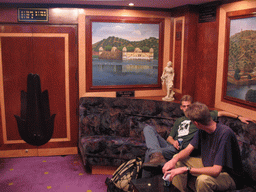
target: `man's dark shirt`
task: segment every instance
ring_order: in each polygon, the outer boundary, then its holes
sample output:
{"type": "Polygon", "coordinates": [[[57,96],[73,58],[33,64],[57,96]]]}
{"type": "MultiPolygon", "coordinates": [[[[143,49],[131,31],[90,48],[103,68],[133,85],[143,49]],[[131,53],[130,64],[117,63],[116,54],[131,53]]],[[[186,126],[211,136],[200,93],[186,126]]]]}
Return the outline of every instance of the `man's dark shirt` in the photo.
{"type": "Polygon", "coordinates": [[[223,167],[222,171],[228,172],[233,179],[234,179],[237,185],[237,178],[242,172],[242,164],[240,152],[238,143],[235,135],[231,128],[221,123],[217,123],[216,130],[212,134],[208,134],[208,133],[202,130],[198,130],[194,137],[190,143],[192,145],[197,149],[201,149],[201,155],[204,166],[207,167],[215,165],[219,165],[223,167]]]}

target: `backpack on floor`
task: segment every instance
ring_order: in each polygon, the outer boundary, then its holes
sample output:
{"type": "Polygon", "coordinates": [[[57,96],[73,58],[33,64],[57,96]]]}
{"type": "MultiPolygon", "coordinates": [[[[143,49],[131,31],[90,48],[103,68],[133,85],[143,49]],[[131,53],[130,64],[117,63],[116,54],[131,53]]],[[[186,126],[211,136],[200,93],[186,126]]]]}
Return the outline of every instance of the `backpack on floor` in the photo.
{"type": "Polygon", "coordinates": [[[136,159],[132,159],[120,165],[114,173],[111,179],[109,178],[106,179],[105,183],[106,183],[108,187],[107,191],[110,192],[125,192],[123,191],[131,192],[133,191],[133,187],[130,181],[134,179],[137,179],[141,169],[142,165],[142,159],[138,157],[136,159]]]}

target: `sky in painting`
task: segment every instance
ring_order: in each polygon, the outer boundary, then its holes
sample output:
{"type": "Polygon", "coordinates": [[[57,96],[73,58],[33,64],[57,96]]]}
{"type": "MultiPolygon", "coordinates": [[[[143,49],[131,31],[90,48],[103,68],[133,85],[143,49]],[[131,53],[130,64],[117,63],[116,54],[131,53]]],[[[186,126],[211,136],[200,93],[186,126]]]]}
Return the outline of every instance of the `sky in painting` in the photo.
{"type": "Polygon", "coordinates": [[[151,37],[159,38],[159,25],[157,24],[146,24],[122,23],[118,23],[98,22],[93,22],[92,25],[92,44],[93,44],[109,37],[109,36],[113,36],[117,37],[131,41],[138,41],[150,38],[151,37]]]}
{"type": "Polygon", "coordinates": [[[230,25],[230,37],[237,33],[238,33],[245,30],[255,30],[256,32],[256,17],[249,17],[251,18],[236,19],[232,19],[230,25]]]}

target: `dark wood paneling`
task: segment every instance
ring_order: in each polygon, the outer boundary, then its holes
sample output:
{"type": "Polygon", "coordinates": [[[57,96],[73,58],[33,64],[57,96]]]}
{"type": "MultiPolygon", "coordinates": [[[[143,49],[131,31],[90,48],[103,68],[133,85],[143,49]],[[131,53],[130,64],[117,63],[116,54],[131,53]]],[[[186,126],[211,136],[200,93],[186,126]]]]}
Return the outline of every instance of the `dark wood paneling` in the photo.
{"type": "MultiPolygon", "coordinates": [[[[197,10],[195,6],[186,6],[179,8],[175,9],[172,13],[172,16],[176,18],[179,17],[184,16],[185,18],[184,35],[184,40],[183,61],[182,82],[182,93],[175,93],[175,97],[178,101],[183,95],[188,94],[194,97],[195,85],[195,70],[196,60],[197,50],[196,46],[197,38],[196,40],[197,33],[197,29],[198,15],[197,10]]],[[[179,76],[175,70],[175,75],[176,81],[178,80],[179,76]]],[[[179,48],[180,45],[176,43],[175,46],[175,50],[179,48]]],[[[174,32],[176,33],[178,29],[174,32]]]]}
{"type": "Polygon", "coordinates": [[[195,72],[196,68],[195,67],[197,63],[196,61],[197,51],[197,45],[196,47],[197,38],[196,40],[197,34],[197,29],[198,15],[196,7],[192,6],[189,11],[185,14],[185,35],[184,52],[183,61],[184,59],[183,70],[184,71],[183,78],[183,90],[182,95],[188,94],[194,97],[195,89],[195,83],[196,85],[195,78],[195,72]]]}
{"type": "Polygon", "coordinates": [[[204,103],[210,107],[214,107],[215,101],[216,74],[217,70],[217,60],[218,40],[218,19],[214,22],[198,23],[197,44],[197,57],[195,87],[195,92],[194,99],[204,103]]]}
{"type": "Polygon", "coordinates": [[[33,55],[34,71],[40,76],[41,82],[41,87],[42,91],[48,90],[49,95],[50,109],[51,115],[56,113],[55,120],[53,138],[63,138],[67,137],[66,132],[66,117],[65,84],[65,48],[64,50],[65,41],[63,37],[33,37],[33,55]]]}
{"type": "Polygon", "coordinates": [[[17,22],[17,9],[15,8],[0,8],[0,22],[17,22]]]}
{"type": "Polygon", "coordinates": [[[33,69],[32,65],[32,61],[30,60],[28,56],[31,52],[31,48],[29,45],[31,42],[31,38],[25,37],[1,37],[2,51],[2,59],[3,63],[8,65],[3,65],[4,83],[4,89],[5,107],[7,136],[8,140],[16,140],[21,139],[18,132],[16,120],[14,114],[20,116],[20,111],[21,105],[20,98],[20,94],[22,90],[26,90],[26,75],[33,69]]]}
{"type": "Polygon", "coordinates": [[[206,104],[210,107],[214,107],[215,97],[216,76],[217,64],[218,35],[218,17],[215,22],[198,23],[199,12],[197,6],[184,6],[176,9],[172,12],[172,16],[175,17],[185,16],[185,33],[183,63],[183,65],[182,94],[175,93],[175,97],[178,101],[183,95],[188,94],[192,96],[194,100],[202,102],[206,104]]]}

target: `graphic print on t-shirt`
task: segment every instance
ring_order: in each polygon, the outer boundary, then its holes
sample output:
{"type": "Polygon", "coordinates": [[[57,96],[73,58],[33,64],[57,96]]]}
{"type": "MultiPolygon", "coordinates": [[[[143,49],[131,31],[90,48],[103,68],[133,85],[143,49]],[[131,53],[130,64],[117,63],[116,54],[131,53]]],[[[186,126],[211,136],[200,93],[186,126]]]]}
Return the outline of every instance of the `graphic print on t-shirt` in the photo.
{"type": "Polygon", "coordinates": [[[190,126],[191,120],[184,120],[184,122],[183,120],[179,126],[178,131],[178,137],[180,137],[188,135],[189,133],[190,126]]]}

